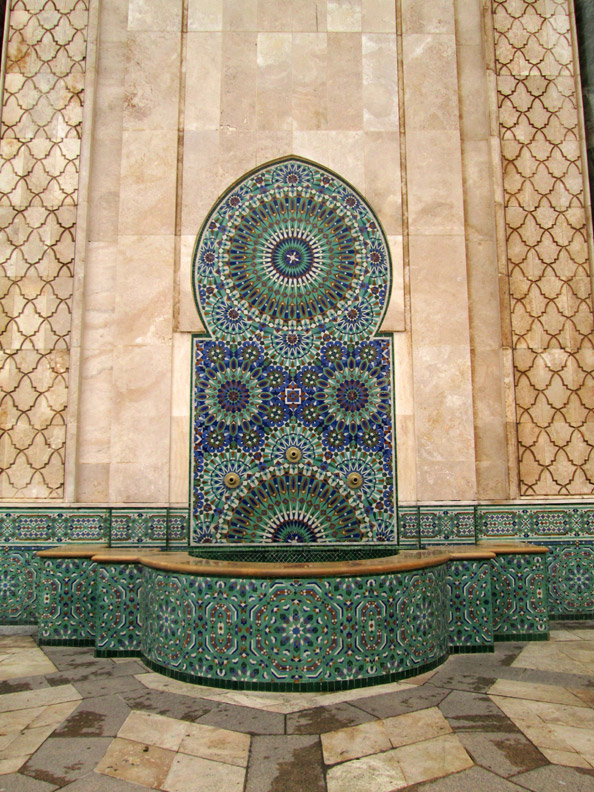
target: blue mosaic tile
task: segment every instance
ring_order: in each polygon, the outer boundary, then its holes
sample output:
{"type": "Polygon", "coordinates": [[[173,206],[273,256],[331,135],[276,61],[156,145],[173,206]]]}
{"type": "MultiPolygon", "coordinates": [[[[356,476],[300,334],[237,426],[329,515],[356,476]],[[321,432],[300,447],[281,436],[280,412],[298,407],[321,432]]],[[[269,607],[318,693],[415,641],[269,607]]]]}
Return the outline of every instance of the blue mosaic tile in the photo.
{"type": "Polygon", "coordinates": [[[95,633],[95,563],[88,559],[74,558],[49,559],[45,558],[40,560],[38,599],[38,638],[40,643],[93,641],[95,633]]]}
{"type": "Polygon", "coordinates": [[[498,555],[491,562],[491,579],[493,610],[493,626],[495,639],[505,640],[514,636],[523,638],[548,635],[548,620],[546,566],[545,553],[517,555],[507,554],[498,555]]]}
{"type": "Polygon", "coordinates": [[[140,651],[140,605],[143,568],[137,564],[100,564],[96,567],[96,603],[95,646],[97,653],[110,655],[134,653],[140,651]]]}
{"type": "Polygon", "coordinates": [[[449,618],[449,641],[450,647],[462,648],[487,647],[493,643],[493,618],[491,584],[491,566],[489,560],[466,559],[449,561],[447,569],[447,580],[450,603],[449,618]]]}

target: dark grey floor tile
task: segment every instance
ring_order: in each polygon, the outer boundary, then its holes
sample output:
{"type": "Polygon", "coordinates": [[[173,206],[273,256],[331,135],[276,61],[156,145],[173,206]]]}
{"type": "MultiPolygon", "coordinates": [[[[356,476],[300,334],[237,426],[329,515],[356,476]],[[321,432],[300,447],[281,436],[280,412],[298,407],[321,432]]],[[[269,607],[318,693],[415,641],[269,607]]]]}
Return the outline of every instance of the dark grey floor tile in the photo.
{"type": "Polygon", "coordinates": [[[191,722],[197,721],[216,706],[215,702],[205,699],[200,699],[187,696],[148,689],[142,685],[141,689],[130,691],[120,694],[120,698],[132,709],[152,712],[158,714],[191,722]]]}
{"type": "Polygon", "coordinates": [[[141,683],[133,676],[112,677],[112,676],[98,677],[83,681],[71,680],[74,685],[84,698],[89,698],[126,692],[134,690],[146,690],[145,686],[141,683]]]}
{"type": "Polygon", "coordinates": [[[112,741],[112,737],[104,738],[63,738],[51,737],[43,743],[40,749],[34,753],[21,769],[19,773],[59,786],[63,786],[91,773],[104,754],[107,748],[112,741]]]}
{"type": "Polygon", "coordinates": [[[450,665],[446,668],[441,669],[431,678],[431,683],[439,687],[445,688],[449,690],[460,690],[478,693],[485,693],[496,680],[499,676],[496,668],[493,669],[484,667],[479,670],[472,672],[450,665]]]}
{"type": "Polygon", "coordinates": [[[91,772],[73,783],[61,788],[60,792],[142,792],[148,788],[136,784],[115,778],[98,773],[91,772]]]}
{"type": "Polygon", "coordinates": [[[286,715],[286,728],[287,734],[317,734],[363,723],[373,719],[372,715],[347,703],[342,703],[327,707],[318,707],[286,715]]]}
{"type": "Polygon", "coordinates": [[[37,676],[19,677],[14,679],[4,680],[0,683],[0,695],[11,693],[20,692],[28,690],[34,690],[50,686],[43,675],[35,675],[37,676]]]}
{"type": "Polygon", "coordinates": [[[51,784],[44,781],[37,780],[28,776],[24,776],[19,773],[0,775],[0,792],[52,792],[58,787],[54,784],[51,784]]]}
{"type": "Polygon", "coordinates": [[[442,713],[448,720],[454,730],[479,731],[500,731],[518,732],[517,728],[511,721],[487,695],[455,690],[451,692],[441,703],[439,707],[442,713]]]}
{"type": "Polygon", "coordinates": [[[247,772],[245,792],[326,792],[326,787],[323,770],[321,745],[318,737],[309,736],[253,737],[247,772]]]}
{"type": "Polygon", "coordinates": [[[221,703],[217,703],[210,712],[200,719],[199,723],[256,735],[274,735],[285,734],[285,715],[242,706],[221,703]]]}
{"type": "Polygon", "coordinates": [[[548,761],[521,732],[512,733],[508,732],[473,732],[459,731],[457,736],[475,763],[501,776],[508,777],[546,765],[548,761]]]}
{"type": "Polygon", "coordinates": [[[385,718],[439,705],[451,691],[433,685],[433,678],[431,682],[399,692],[382,694],[359,699],[351,702],[352,706],[359,708],[379,718],[385,718]]]}
{"type": "Polygon", "coordinates": [[[512,781],[504,779],[480,767],[474,767],[462,772],[454,774],[444,778],[407,787],[407,792],[521,792],[522,788],[512,781]]]}
{"type": "Polygon", "coordinates": [[[111,695],[87,699],[83,700],[77,708],[61,725],[54,733],[53,737],[77,737],[81,736],[100,737],[114,736],[130,713],[130,708],[118,695],[111,695]]]}
{"type": "Polygon", "coordinates": [[[534,792],[594,792],[594,772],[580,769],[556,765],[550,765],[516,776],[513,781],[534,792]]]}

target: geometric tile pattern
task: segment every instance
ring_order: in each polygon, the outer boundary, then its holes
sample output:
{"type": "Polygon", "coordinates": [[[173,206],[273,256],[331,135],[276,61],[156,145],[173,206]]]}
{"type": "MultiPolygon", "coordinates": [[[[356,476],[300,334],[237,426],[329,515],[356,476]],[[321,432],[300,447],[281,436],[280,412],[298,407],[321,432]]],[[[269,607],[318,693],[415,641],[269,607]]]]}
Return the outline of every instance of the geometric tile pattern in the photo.
{"type": "Polygon", "coordinates": [[[46,559],[41,559],[39,578],[39,623],[38,637],[40,643],[49,644],[55,641],[76,644],[93,642],[95,634],[95,563],[88,559],[78,558],[46,559]]]}
{"type": "Polygon", "coordinates": [[[101,563],[96,565],[96,575],[95,646],[97,655],[134,654],[140,651],[140,598],[142,582],[142,567],[137,564],[115,563],[111,564],[101,563]]]}
{"type": "Polygon", "coordinates": [[[391,384],[391,344],[389,338],[373,338],[381,322],[390,287],[389,250],[377,220],[359,193],[333,174],[304,161],[292,158],[260,167],[227,191],[209,214],[199,238],[194,259],[194,290],[210,339],[194,338],[192,421],[192,544],[207,542],[305,542],[394,540],[394,468],[391,384]]]}
{"type": "Polygon", "coordinates": [[[418,508],[410,507],[400,507],[399,512],[399,544],[403,546],[415,546],[419,544],[419,537],[422,544],[436,543],[461,544],[474,543],[476,539],[475,532],[475,522],[478,518],[473,507],[466,507],[450,506],[441,508],[437,506],[423,506],[418,508]]]}
{"type": "Polygon", "coordinates": [[[14,0],[11,7],[2,115],[0,225],[0,293],[4,318],[0,328],[0,370],[4,385],[1,403],[0,444],[0,495],[5,498],[63,498],[65,430],[69,364],[71,304],[74,270],[75,232],[86,47],[87,0],[62,0],[58,5],[50,0],[14,0]]]}
{"type": "Polygon", "coordinates": [[[548,604],[550,616],[563,617],[589,614],[594,615],[594,543],[577,542],[559,543],[549,546],[549,551],[546,558],[548,589],[548,604]]]}
{"type": "Polygon", "coordinates": [[[36,551],[29,548],[7,547],[0,547],[0,623],[25,624],[37,624],[37,588],[40,560],[36,555],[36,551]]]}
{"type": "Polygon", "coordinates": [[[548,621],[546,579],[546,554],[534,554],[525,555],[499,554],[491,562],[491,582],[493,609],[493,627],[495,640],[509,640],[513,637],[520,639],[546,639],[548,635],[548,621]]]}
{"type": "Polygon", "coordinates": [[[594,490],[594,404],[592,340],[593,317],[582,158],[579,137],[579,120],[568,0],[546,2],[492,0],[500,138],[502,155],[509,286],[521,495],[589,494],[594,490]]]}
{"type": "Polygon", "coordinates": [[[490,561],[469,559],[451,560],[447,566],[447,582],[450,600],[449,623],[449,639],[450,649],[476,651],[476,647],[489,647],[493,641],[493,616],[491,590],[491,576],[490,561]]]}
{"type": "Polygon", "coordinates": [[[447,652],[447,602],[445,598],[445,565],[433,568],[383,576],[285,580],[216,578],[168,573],[145,568],[142,595],[142,656],[165,672],[214,684],[239,682],[245,688],[287,684],[287,689],[322,689],[353,680],[389,678],[439,661],[447,652]]]}

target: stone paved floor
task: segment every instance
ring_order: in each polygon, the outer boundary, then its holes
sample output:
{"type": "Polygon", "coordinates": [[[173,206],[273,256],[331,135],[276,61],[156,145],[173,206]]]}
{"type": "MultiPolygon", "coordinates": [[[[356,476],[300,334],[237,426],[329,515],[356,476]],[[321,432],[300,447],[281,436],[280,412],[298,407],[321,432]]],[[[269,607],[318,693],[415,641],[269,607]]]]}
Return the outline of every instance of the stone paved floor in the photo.
{"type": "Polygon", "coordinates": [[[435,792],[512,792],[516,790],[594,792],[594,622],[554,624],[549,643],[500,643],[493,654],[456,655],[435,671],[405,682],[339,693],[315,694],[243,693],[183,684],[148,671],[137,659],[96,659],[87,648],[38,647],[26,628],[0,628],[0,792],[141,792],[142,788],[178,792],[384,792],[401,789],[435,792]]]}

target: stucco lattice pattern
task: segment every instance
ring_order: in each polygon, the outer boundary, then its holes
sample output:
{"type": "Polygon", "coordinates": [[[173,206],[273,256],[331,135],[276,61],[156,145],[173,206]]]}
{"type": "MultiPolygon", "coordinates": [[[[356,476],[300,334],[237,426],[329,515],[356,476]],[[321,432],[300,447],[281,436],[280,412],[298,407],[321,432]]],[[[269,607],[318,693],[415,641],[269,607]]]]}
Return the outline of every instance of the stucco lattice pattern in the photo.
{"type": "Polygon", "coordinates": [[[583,494],[592,492],[594,481],[594,393],[592,371],[594,367],[592,303],[576,90],[568,0],[513,1],[493,0],[499,120],[503,161],[508,265],[518,433],[521,493],[527,495],[583,494]]]}
{"type": "Polygon", "coordinates": [[[13,0],[7,55],[0,165],[0,293],[3,308],[0,320],[0,375],[4,391],[0,408],[0,497],[61,498],[64,480],[65,414],[67,399],[76,213],[86,47],[87,0],[13,0]]]}

